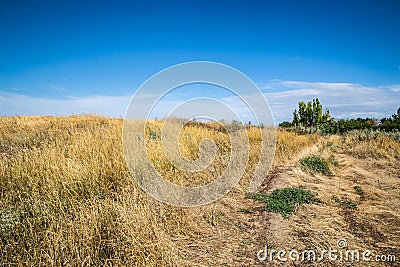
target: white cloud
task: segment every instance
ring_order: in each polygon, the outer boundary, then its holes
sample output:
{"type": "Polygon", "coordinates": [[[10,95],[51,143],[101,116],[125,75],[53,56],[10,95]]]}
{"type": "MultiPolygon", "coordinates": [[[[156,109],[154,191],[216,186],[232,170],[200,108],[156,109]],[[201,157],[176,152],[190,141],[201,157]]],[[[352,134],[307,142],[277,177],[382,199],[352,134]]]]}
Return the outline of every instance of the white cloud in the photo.
{"type": "Polygon", "coordinates": [[[57,86],[53,84],[50,83],[48,84],[50,88],[57,92],[65,92],[65,89],[59,86],[57,86]]]}
{"type": "Polygon", "coordinates": [[[394,92],[400,92],[400,85],[396,84],[398,85],[394,85],[388,86],[388,89],[394,92]]]}
{"type": "Polygon", "coordinates": [[[2,92],[0,90],[0,115],[53,115],[84,114],[98,114],[116,117],[121,117],[124,115],[126,107],[129,103],[130,97],[112,96],[99,96],[76,98],[72,97],[61,99],[40,98],[19,94],[13,94],[2,92]]]}
{"type": "MultiPolygon", "coordinates": [[[[297,106],[299,101],[308,101],[318,97],[324,106],[330,109],[332,115],[336,118],[367,117],[373,117],[378,118],[387,117],[394,113],[400,105],[400,85],[395,85],[371,87],[350,83],[338,83],[271,80],[261,88],[265,97],[269,103],[276,123],[286,120],[291,120],[293,111],[297,106]]],[[[61,115],[86,113],[93,114],[100,114],[115,117],[123,117],[131,96],[102,96],[80,97],[68,97],[61,99],[41,98],[15,93],[0,92],[0,115],[61,115]]],[[[240,98],[232,96],[219,99],[239,113],[244,120],[253,120],[249,110],[240,98]]],[[[160,102],[158,107],[154,109],[151,117],[165,117],[171,110],[182,102],[177,99],[169,99],[160,102]]],[[[197,111],[208,110],[210,106],[197,104],[193,108],[197,111]]],[[[136,104],[145,106],[146,101],[150,101],[151,97],[145,96],[136,104]]],[[[223,118],[225,114],[221,108],[220,112],[214,112],[223,118]]],[[[254,99],[253,103],[257,103],[258,96],[245,96],[254,99]]]]}
{"type": "Polygon", "coordinates": [[[316,82],[294,81],[271,81],[262,88],[266,98],[270,104],[272,110],[275,117],[275,121],[279,122],[283,120],[291,120],[293,111],[297,106],[299,101],[308,101],[318,97],[324,106],[330,109],[332,115],[336,118],[363,117],[372,117],[379,118],[388,116],[394,112],[400,104],[399,86],[397,85],[374,87],[370,87],[352,83],[336,83],[316,82]],[[272,88],[274,92],[270,93],[272,88]]]}

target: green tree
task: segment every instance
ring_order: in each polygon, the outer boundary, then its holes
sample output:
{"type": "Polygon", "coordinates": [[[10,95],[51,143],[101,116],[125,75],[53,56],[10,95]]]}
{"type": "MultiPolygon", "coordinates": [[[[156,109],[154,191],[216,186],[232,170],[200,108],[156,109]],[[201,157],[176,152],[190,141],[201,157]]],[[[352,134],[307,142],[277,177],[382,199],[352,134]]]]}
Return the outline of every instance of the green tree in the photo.
{"type": "Polygon", "coordinates": [[[380,124],[379,128],[382,130],[387,131],[396,131],[400,130],[400,108],[398,108],[397,111],[397,113],[388,118],[383,118],[380,120],[380,124]]]}
{"type": "Polygon", "coordinates": [[[310,127],[310,133],[317,129],[322,129],[323,124],[325,128],[329,128],[329,132],[335,132],[339,127],[338,122],[331,117],[329,109],[327,109],[323,113],[323,107],[319,99],[316,98],[311,101],[306,102],[302,101],[298,103],[298,110],[293,111],[293,118],[292,125],[297,127],[298,126],[310,127]]]}
{"type": "Polygon", "coordinates": [[[315,100],[313,98],[313,124],[316,128],[321,122],[322,120],[322,105],[317,97],[315,100]]]}
{"type": "Polygon", "coordinates": [[[306,111],[306,126],[308,127],[312,127],[313,125],[313,108],[312,103],[310,100],[307,104],[306,111]]]}
{"type": "Polygon", "coordinates": [[[323,115],[322,116],[322,122],[325,122],[331,119],[331,117],[330,112],[328,108],[327,107],[323,115]]]}
{"type": "Polygon", "coordinates": [[[296,108],[295,111],[293,113],[293,118],[292,125],[296,127],[299,126],[299,120],[300,122],[299,118],[299,114],[296,108]]]}
{"type": "Polygon", "coordinates": [[[306,104],[304,101],[300,101],[302,102],[299,102],[299,112],[298,110],[299,118],[299,125],[304,126],[306,126],[307,119],[307,115],[306,104]]]}
{"type": "Polygon", "coordinates": [[[400,121],[400,106],[397,110],[397,113],[392,115],[392,118],[396,121],[400,121]]]}
{"type": "Polygon", "coordinates": [[[298,111],[296,110],[294,111],[293,116],[293,125],[298,126],[312,127],[316,127],[321,123],[322,119],[322,106],[318,98],[311,100],[307,102],[307,103],[303,101],[299,102],[298,107],[298,111]]]}
{"type": "Polygon", "coordinates": [[[288,128],[292,126],[292,125],[293,124],[288,121],[284,121],[280,123],[279,126],[284,128],[288,128]]]}

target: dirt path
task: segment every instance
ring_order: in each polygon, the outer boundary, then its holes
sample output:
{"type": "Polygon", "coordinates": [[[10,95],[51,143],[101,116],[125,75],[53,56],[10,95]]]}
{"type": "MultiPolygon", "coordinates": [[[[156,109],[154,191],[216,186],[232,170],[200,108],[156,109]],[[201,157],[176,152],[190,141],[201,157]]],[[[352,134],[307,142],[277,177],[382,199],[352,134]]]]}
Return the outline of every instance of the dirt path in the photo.
{"type": "MultiPolygon", "coordinates": [[[[337,244],[338,240],[346,240],[349,249],[356,249],[360,251],[371,250],[373,257],[380,254],[397,256],[397,262],[388,262],[389,266],[400,266],[400,161],[387,158],[377,160],[365,159],[357,159],[348,154],[334,153],[330,151],[321,151],[316,144],[305,149],[290,161],[282,166],[277,166],[270,172],[269,177],[261,187],[259,192],[270,192],[274,189],[293,186],[302,187],[317,193],[320,203],[299,207],[291,218],[285,219],[279,214],[269,213],[262,210],[262,203],[255,202],[251,203],[255,212],[248,215],[248,221],[252,223],[248,230],[248,236],[254,243],[246,248],[246,262],[241,266],[265,266],[272,263],[259,261],[256,256],[257,252],[267,246],[276,250],[283,249],[287,251],[294,248],[299,251],[306,249],[312,249],[319,251],[326,249],[338,249],[337,244]],[[334,170],[335,176],[311,175],[302,171],[297,164],[298,160],[308,154],[321,153],[325,157],[333,155],[340,165],[334,170]],[[346,201],[355,203],[356,209],[349,208],[340,204],[346,201]],[[355,192],[354,186],[359,186],[364,192],[362,197],[355,192]],[[333,200],[333,195],[342,201],[339,203],[333,200]]],[[[324,266],[365,266],[365,262],[354,262],[332,261],[324,261],[324,266]]],[[[274,261],[272,266],[310,266],[307,262],[285,262],[274,261]]],[[[388,266],[377,262],[368,262],[368,266],[388,266]]]]}
{"type": "Polygon", "coordinates": [[[280,214],[263,211],[264,203],[244,198],[245,192],[232,192],[213,205],[218,219],[210,229],[209,238],[196,241],[189,240],[191,255],[187,257],[190,266],[310,266],[311,262],[301,261],[280,262],[275,258],[274,262],[260,261],[256,254],[266,246],[270,249],[290,251],[292,249],[302,251],[311,249],[317,251],[338,249],[337,244],[338,240],[345,240],[348,245],[346,249],[363,251],[371,250],[373,256],[380,254],[397,256],[397,261],[386,264],[375,262],[350,262],[325,260],[321,266],[400,266],[400,161],[392,158],[373,159],[369,158],[358,159],[353,156],[330,148],[318,143],[304,149],[294,157],[271,170],[258,192],[262,193],[271,192],[275,189],[287,187],[301,187],[317,193],[320,202],[316,204],[308,204],[297,208],[295,213],[288,219],[284,219],[280,214]],[[319,154],[325,158],[333,157],[340,164],[333,169],[334,176],[326,176],[319,174],[312,175],[302,170],[298,164],[299,159],[309,154],[319,154]],[[340,205],[344,202],[353,202],[357,208],[353,209],[340,205]],[[364,192],[362,197],[355,192],[354,186],[359,186],[364,192]],[[193,246],[199,246],[198,250],[193,250],[193,246]],[[341,201],[336,203],[334,196],[341,201]]]}
{"type": "MultiPolygon", "coordinates": [[[[191,246],[180,248],[187,254],[187,266],[265,266],[257,260],[257,252],[266,245],[277,244],[275,243],[283,244],[290,230],[290,221],[282,219],[281,215],[267,212],[263,210],[263,203],[257,202],[251,199],[245,198],[245,192],[235,189],[223,198],[210,206],[215,210],[215,218],[220,218],[211,223],[213,227],[209,228],[209,233],[202,233],[203,237],[199,240],[190,239],[187,243],[191,246]]],[[[303,150],[297,155],[283,164],[275,167],[270,171],[267,178],[263,183],[258,192],[269,192],[277,188],[291,186],[296,172],[297,164],[298,159],[310,153],[315,153],[318,149],[317,145],[313,145],[303,150]]]]}
{"type": "MultiPolygon", "coordinates": [[[[292,230],[291,225],[291,221],[285,219],[279,214],[270,213],[263,210],[264,203],[254,201],[250,199],[245,199],[242,204],[243,213],[237,213],[235,219],[235,223],[243,227],[241,240],[242,240],[232,266],[266,266],[257,259],[257,252],[266,246],[274,247],[285,243],[292,230]]],[[[318,149],[317,143],[302,150],[300,153],[283,164],[275,167],[269,172],[268,177],[257,191],[260,192],[270,192],[275,189],[297,185],[296,179],[299,171],[297,164],[298,160],[306,155],[316,153],[318,149]]]]}

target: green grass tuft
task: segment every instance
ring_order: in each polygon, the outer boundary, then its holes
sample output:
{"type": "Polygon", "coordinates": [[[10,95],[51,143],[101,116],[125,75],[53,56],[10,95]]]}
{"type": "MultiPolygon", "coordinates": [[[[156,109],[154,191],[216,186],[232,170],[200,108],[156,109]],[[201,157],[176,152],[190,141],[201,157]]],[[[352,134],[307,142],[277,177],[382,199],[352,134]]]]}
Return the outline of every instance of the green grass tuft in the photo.
{"type": "Polygon", "coordinates": [[[336,203],[340,203],[342,201],[335,195],[333,195],[332,198],[336,203]]]}
{"type": "Polygon", "coordinates": [[[313,173],[320,173],[327,176],[332,176],[333,174],[330,169],[328,165],[327,161],[318,155],[309,155],[299,160],[300,161],[300,165],[313,173]]]}
{"type": "Polygon", "coordinates": [[[354,189],[358,195],[359,195],[361,200],[364,200],[365,199],[365,195],[364,192],[360,186],[354,186],[354,189]]]}
{"type": "Polygon", "coordinates": [[[339,206],[342,207],[346,207],[352,209],[358,209],[358,208],[357,204],[349,200],[342,200],[335,195],[333,195],[332,198],[336,203],[339,203],[339,206]]]}
{"type": "Polygon", "coordinates": [[[315,203],[319,201],[316,198],[316,193],[304,189],[298,188],[293,187],[291,188],[286,188],[278,189],[274,190],[271,194],[252,194],[248,196],[255,200],[260,201],[266,203],[263,209],[270,212],[280,213],[284,218],[289,218],[295,210],[296,207],[303,204],[315,203]]]}
{"type": "Polygon", "coordinates": [[[358,209],[358,208],[357,204],[351,201],[342,201],[340,205],[340,206],[345,207],[352,209],[358,209]]]}

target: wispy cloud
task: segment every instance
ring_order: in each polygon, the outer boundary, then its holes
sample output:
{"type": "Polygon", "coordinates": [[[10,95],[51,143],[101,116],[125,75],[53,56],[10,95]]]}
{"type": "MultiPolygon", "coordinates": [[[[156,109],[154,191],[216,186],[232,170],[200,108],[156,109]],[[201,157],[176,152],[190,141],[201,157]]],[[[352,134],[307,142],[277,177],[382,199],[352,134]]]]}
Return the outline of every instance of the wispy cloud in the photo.
{"type": "Polygon", "coordinates": [[[126,107],[129,103],[130,97],[120,96],[101,96],[83,97],[75,98],[71,97],[63,99],[39,98],[21,94],[14,94],[2,92],[0,90],[0,115],[53,115],[86,114],[98,114],[116,117],[121,117],[124,115],[126,107]]]}
{"type": "Polygon", "coordinates": [[[389,89],[390,90],[394,92],[400,92],[400,85],[393,85],[388,87],[389,89]]]}
{"type": "Polygon", "coordinates": [[[317,97],[320,99],[324,106],[330,109],[331,113],[337,118],[362,117],[374,117],[379,118],[387,116],[394,112],[400,104],[399,86],[395,85],[374,87],[370,87],[352,83],[337,83],[317,82],[295,81],[271,81],[262,87],[265,96],[269,102],[276,121],[291,120],[293,110],[296,108],[299,101],[307,101],[317,97]]]}
{"type": "Polygon", "coordinates": [[[48,84],[50,88],[57,92],[65,92],[65,89],[59,86],[57,86],[53,84],[50,83],[48,84]]]}
{"type": "MultiPolygon", "coordinates": [[[[269,103],[276,123],[286,120],[291,120],[293,111],[297,106],[299,101],[307,101],[318,97],[326,108],[330,109],[331,113],[335,118],[368,117],[380,118],[389,116],[395,112],[400,105],[400,85],[394,85],[370,87],[352,83],[338,83],[295,81],[286,81],[274,80],[266,83],[261,88],[265,97],[269,103]]],[[[27,115],[31,114],[42,115],[61,115],[86,113],[95,114],[100,114],[115,117],[123,117],[131,96],[108,96],[66,97],[62,99],[41,98],[15,93],[8,93],[0,91],[0,115],[27,115]]],[[[219,99],[237,112],[245,119],[252,120],[249,109],[240,98],[232,96],[219,99]]],[[[179,99],[161,101],[153,111],[151,117],[163,117],[183,101],[179,99]]],[[[211,108],[206,105],[197,104],[193,107],[199,112],[211,108]]],[[[137,104],[144,106],[150,97],[145,97],[137,104]]],[[[221,115],[219,119],[225,117],[222,109],[214,113],[221,115]]],[[[259,98],[259,96],[250,96],[246,98],[259,98]]]]}

